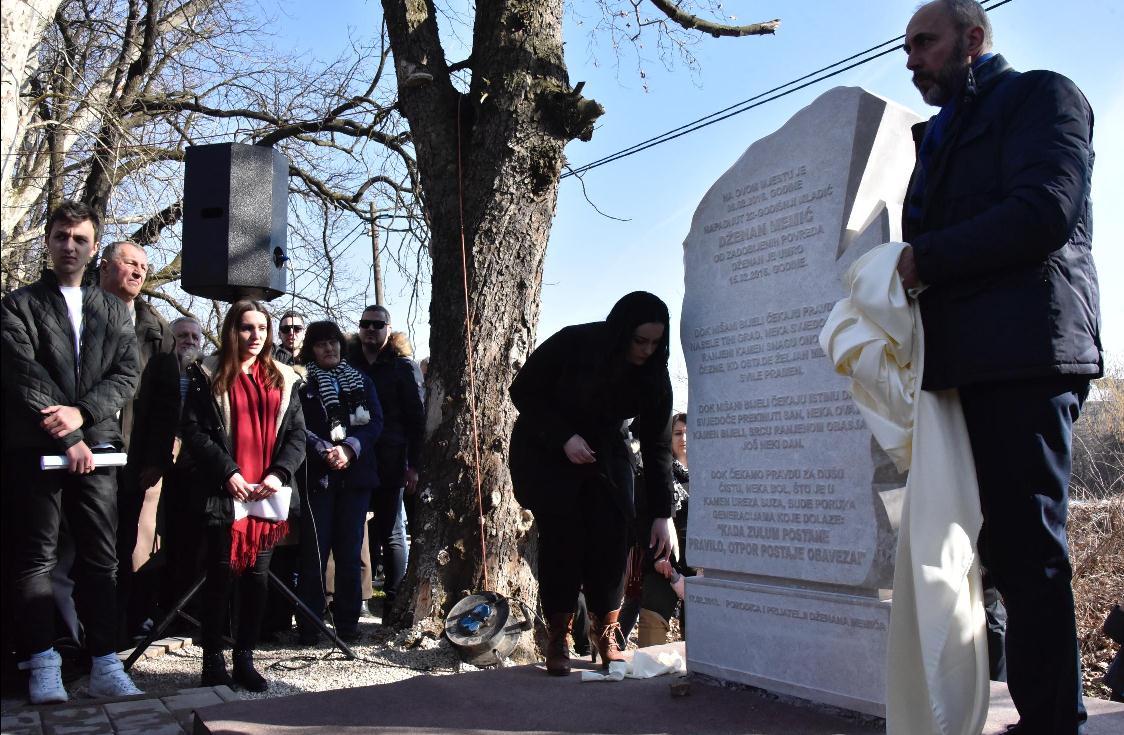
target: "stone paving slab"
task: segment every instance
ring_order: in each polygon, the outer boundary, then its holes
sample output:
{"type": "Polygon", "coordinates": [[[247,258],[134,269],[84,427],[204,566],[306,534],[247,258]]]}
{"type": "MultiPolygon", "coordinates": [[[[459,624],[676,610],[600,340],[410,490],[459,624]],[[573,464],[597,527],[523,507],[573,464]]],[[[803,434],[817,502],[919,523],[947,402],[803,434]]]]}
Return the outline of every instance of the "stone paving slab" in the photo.
{"type": "MultiPolygon", "coordinates": [[[[192,638],[188,637],[170,637],[155,641],[147,647],[145,651],[138,659],[137,661],[157,658],[169,652],[181,649],[192,644],[192,638]]],[[[123,662],[134,652],[134,647],[117,652],[118,659],[123,662]]]]}
{"type": "Polygon", "coordinates": [[[61,706],[56,709],[45,709],[40,712],[44,735],[113,735],[114,731],[109,719],[103,708],[97,705],[86,705],[84,706],[61,706]]]}
{"type": "Polygon", "coordinates": [[[0,731],[5,735],[39,735],[42,731],[39,713],[34,711],[29,711],[3,715],[0,719],[0,731]]]}
{"type": "Polygon", "coordinates": [[[30,706],[4,714],[0,726],[1,735],[185,735],[192,732],[196,709],[240,700],[238,695],[227,686],[190,688],[163,694],[147,694],[127,698],[95,700],[73,700],[63,704],[30,706]]]}

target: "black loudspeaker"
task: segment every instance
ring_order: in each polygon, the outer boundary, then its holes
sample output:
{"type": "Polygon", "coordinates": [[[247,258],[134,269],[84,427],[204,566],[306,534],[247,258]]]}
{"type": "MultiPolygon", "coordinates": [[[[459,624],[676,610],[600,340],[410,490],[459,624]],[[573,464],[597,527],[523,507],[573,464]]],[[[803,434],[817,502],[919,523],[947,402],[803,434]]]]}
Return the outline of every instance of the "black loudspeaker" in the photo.
{"type": "Polygon", "coordinates": [[[186,150],[183,207],[183,240],[181,286],[187,293],[231,302],[244,298],[270,300],[286,292],[288,283],[286,242],[287,230],[288,160],[283,154],[270,148],[243,144],[228,143],[190,147],[186,150]]]}

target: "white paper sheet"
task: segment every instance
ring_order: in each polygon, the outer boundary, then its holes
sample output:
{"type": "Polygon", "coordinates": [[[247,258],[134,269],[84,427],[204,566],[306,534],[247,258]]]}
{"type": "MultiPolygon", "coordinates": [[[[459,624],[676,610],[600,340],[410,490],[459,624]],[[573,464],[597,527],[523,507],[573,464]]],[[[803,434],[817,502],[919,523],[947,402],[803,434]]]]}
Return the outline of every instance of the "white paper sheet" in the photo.
{"type": "Polygon", "coordinates": [[[287,520],[292,491],[290,486],[282,486],[275,494],[262,500],[249,502],[234,501],[234,519],[237,521],[249,516],[266,520],[277,521],[287,520]]]}

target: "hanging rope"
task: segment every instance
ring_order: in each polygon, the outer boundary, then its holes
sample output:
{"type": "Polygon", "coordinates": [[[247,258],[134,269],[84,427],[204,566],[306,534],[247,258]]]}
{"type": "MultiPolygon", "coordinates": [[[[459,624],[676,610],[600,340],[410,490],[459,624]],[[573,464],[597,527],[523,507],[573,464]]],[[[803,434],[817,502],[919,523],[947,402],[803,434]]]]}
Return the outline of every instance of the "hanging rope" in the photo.
{"type": "Polygon", "coordinates": [[[481,559],[483,574],[483,590],[490,590],[487,566],[487,554],[485,538],[485,518],[482,499],[482,488],[478,420],[475,391],[472,327],[467,269],[467,253],[464,222],[461,109],[463,102],[463,95],[459,95],[457,107],[457,173],[459,218],[465,314],[465,326],[467,361],[469,381],[469,404],[472,428],[475,487],[478,507],[481,559]]]}

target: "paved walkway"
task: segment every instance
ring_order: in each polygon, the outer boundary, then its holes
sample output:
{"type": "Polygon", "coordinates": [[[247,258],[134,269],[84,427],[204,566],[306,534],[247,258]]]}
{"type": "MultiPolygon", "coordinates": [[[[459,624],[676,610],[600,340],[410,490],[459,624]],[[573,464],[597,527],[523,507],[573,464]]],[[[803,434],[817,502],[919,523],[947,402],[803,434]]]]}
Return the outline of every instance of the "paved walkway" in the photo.
{"type": "MultiPolygon", "coordinates": [[[[66,704],[31,706],[24,700],[4,700],[4,710],[0,720],[0,734],[5,735],[185,735],[193,732],[194,711],[199,708],[240,700],[238,696],[227,686],[190,688],[162,694],[147,694],[117,699],[94,699],[74,697],[66,704]]],[[[138,660],[154,658],[191,644],[192,638],[173,637],[155,641],[138,660]]],[[[117,654],[122,661],[132,653],[130,649],[117,654]]]]}
{"type": "Polygon", "coordinates": [[[76,699],[61,705],[28,706],[2,715],[0,729],[4,735],[186,735],[192,732],[195,709],[239,700],[239,696],[226,686],[185,689],[163,695],[140,695],[136,697],[113,700],[76,699]]]}

